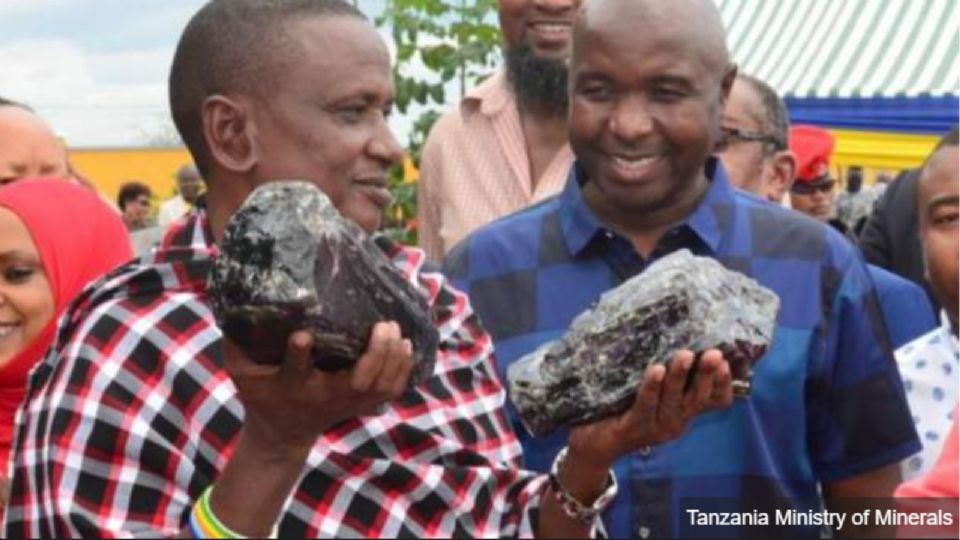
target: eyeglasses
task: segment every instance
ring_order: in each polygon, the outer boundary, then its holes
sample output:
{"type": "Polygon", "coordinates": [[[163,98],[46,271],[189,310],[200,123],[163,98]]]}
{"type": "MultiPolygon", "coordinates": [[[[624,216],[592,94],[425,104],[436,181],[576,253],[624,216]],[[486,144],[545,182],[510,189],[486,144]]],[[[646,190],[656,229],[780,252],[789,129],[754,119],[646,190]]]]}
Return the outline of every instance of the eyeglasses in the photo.
{"type": "Polygon", "coordinates": [[[716,152],[723,152],[731,146],[738,143],[745,142],[760,142],[771,146],[774,151],[784,150],[786,147],[785,143],[775,136],[756,132],[752,132],[733,127],[727,127],[725,126],[721,128],[721,137],[716,146],[716,152]]]}
{"type": "Polygon", "coordinates": [[[826,180],[814,183],[810,183],[795,181],[790,188],[791,193],[794,193],[800,195],[811,195],[818,191],[825,193],[831,192],[835,188],[836,181],[832,179],[826,180]]]}

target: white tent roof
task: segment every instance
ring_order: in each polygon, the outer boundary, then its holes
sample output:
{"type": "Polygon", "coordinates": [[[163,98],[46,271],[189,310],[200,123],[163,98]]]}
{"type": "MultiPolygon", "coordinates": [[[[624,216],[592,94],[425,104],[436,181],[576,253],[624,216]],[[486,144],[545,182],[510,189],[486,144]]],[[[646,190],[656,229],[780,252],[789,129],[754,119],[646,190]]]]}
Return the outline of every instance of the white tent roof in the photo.
{"type": "Polygon", "coordinates": [[[726,26],[731,54],[743,72],[753,75],[772,85],[781,95],[799,97],[881,97],[930,95],[934,96],[957,95],[960,91],[960,66],[957,61],[960,44],[960,3],[956,0],[715,0],[719,6],[726,26]]]}

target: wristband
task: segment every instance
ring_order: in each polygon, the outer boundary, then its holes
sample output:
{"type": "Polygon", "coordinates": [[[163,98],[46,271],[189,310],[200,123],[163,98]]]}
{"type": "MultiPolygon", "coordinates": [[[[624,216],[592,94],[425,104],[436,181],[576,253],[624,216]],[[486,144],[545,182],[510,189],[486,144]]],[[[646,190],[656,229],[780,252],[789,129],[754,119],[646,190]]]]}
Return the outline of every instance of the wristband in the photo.
{"type": "MultiPolygon", "coordinates": [[[[198,539],[244,539],[248,537],[232,530],[220,521],[213,512],[210,502],[210,497],[213,489],[211,485],[205,490],[192,509],[189,520],[189,528],[192,535],[198,539]]],[[[269,538],[277,538],[277,527],[275,527],[269,538]]]]}

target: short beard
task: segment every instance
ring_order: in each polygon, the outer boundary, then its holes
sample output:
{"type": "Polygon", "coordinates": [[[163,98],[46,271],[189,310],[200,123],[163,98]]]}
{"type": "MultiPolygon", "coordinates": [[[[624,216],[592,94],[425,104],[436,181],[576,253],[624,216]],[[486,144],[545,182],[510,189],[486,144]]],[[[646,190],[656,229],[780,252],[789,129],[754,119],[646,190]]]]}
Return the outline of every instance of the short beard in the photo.
{"type": "Polygon", "coordinates": [[[555,115],[565,115],[569,101],[567,91],[568,69],[567,64],[564,60],[538,57],[529,45],[525,44],[519,46],[506,48],[505,55],[508,79],[516,95],[520,110],[555,115]]]}

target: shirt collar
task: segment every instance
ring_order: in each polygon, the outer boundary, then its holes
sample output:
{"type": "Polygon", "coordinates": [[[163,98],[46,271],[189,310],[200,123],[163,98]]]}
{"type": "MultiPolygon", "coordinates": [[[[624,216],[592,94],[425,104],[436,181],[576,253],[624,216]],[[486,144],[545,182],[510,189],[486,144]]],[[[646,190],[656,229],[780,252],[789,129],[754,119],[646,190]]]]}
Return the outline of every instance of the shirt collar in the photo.
{"type": "Polygon", "coordinates": [[[195,261],[208,260],[214,258],[218,255],[218,249],[213,239],[206,211],[202,209],[194,209],[184,217],[176,221],[167,228],[158,248],[143,260],[148,263],[158,264],[178,261],[195,261]]]}
{"type": "MultiPolygon", "coordinates": [[[[582,188],[587,180],[581,165],[578,160],[571,169],[566,185],[560,196],[560,209],[561,225],[569,251],[575,255],[581,254],[598,234],[606,233],[608,230],[584,200],[582,194],[582,188]]],[[[682,224],[690,228],[713,253],[717,253],[729,228],[722,226],[718,219],[716,211],[717,207],[729,207],[733,205],[734,196],[725,171],[717,158],[711,156],[704,165],[710,185],[706,194],[694,211],[682,224]]]]}
{"type": "Polygon", "coordinates": [[[486,80],[468,92],[461,101],[461,106],[467,110],[477,109],[486,116],[495,116],[507,106],[515,101],[505,70],[501,69],[486,80]]]}

